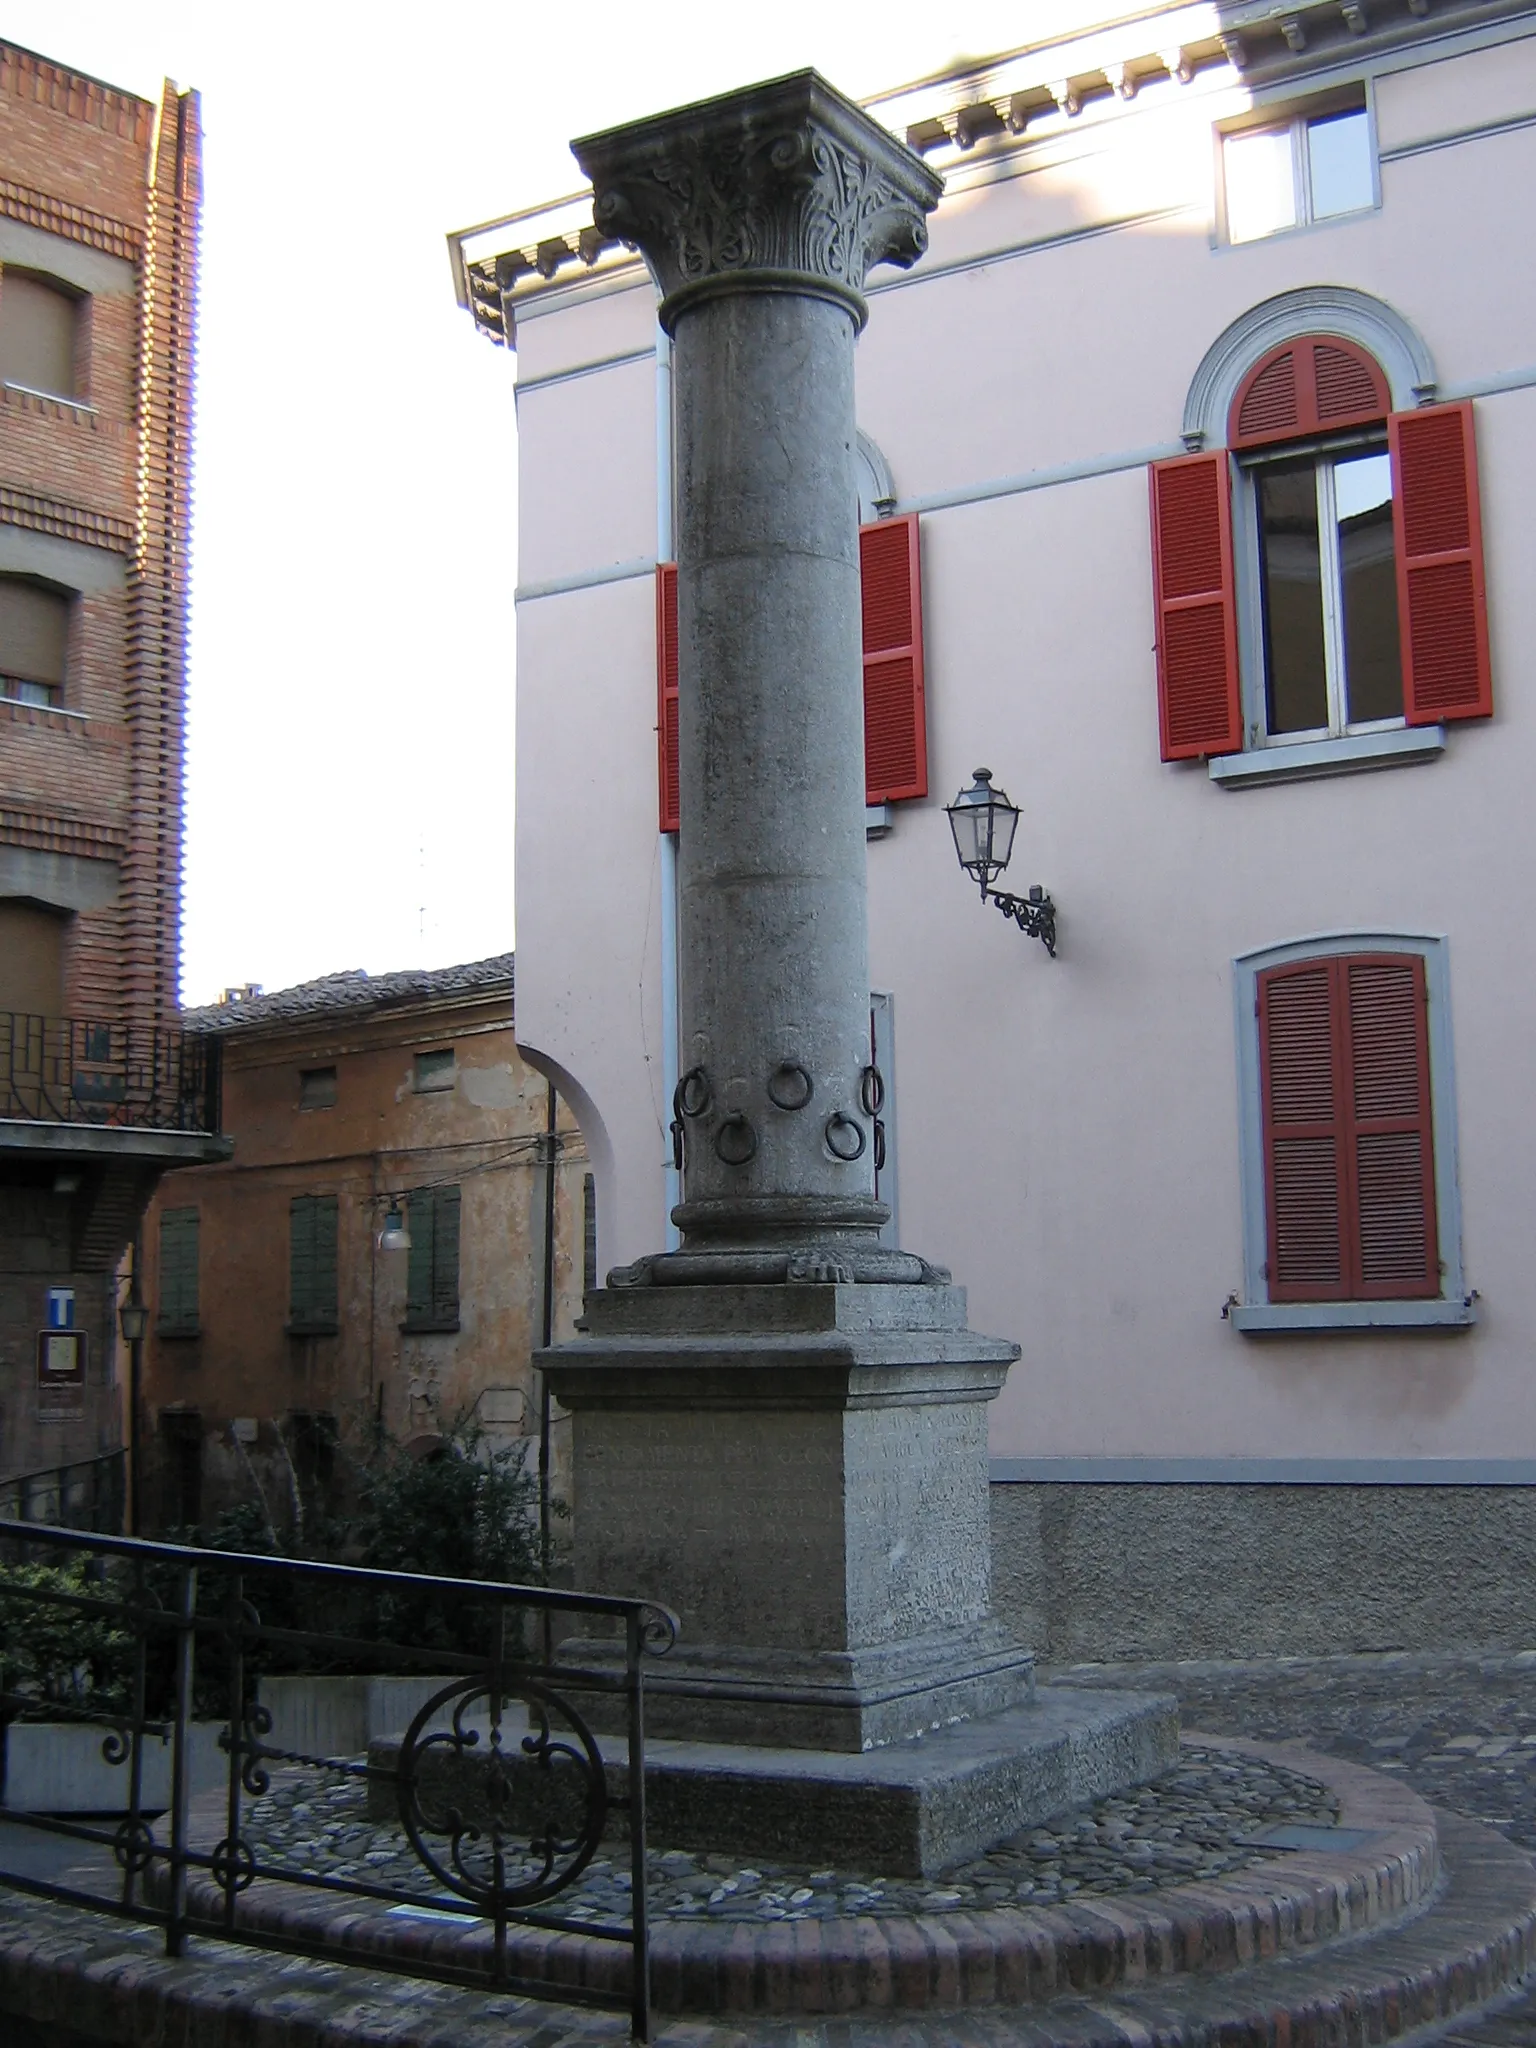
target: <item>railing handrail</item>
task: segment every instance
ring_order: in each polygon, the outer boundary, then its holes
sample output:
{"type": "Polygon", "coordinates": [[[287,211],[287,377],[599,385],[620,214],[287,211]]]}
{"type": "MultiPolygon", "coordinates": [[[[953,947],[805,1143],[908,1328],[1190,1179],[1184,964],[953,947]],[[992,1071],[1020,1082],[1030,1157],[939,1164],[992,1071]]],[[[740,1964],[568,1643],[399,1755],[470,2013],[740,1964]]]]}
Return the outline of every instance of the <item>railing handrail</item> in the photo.
{"type": "Polygon", "coordinates": [[[226,1569],[276,1571],[348,1584],[369,1584],[427,1593],[436,1587],[467,1596],[490,1597],[536,1607],[642,1619],[655,1616],[674,1637],[681,1627],[677,1616],[661,1602],[626,1596],[591,1594],[565,1589],[528,1586],[510,1581],[464,1579],[447,1575],[410,1573],[260,1553],[245,1553],[59,1528],[51,1525],[0,1518],[0,1538],[165,1562],[179,1561],[226,1569]]]}
{"type": "Polygon", "coordinates": [[[650,1972],[643,1694],[647,1656],[666,1651],[677,1632],[676,1617],[657,1601],[108,1536],[3,1518],[0,1537],[28,1562],[83,1553],[131,1566],[81,1584],[76,1573],[25,1572],[1,1587],[8,1602],[112,1621],[108,1634],[74,1645],[49,1636],[30,1664],[27,1626],[7,1634],[12,1667],[0,1671],[0,1721],[24,1728],[39,1712],[101,1732],[101,1762],[124,1770],[124,1806],[97,1798],[90,1817],[65,1819],[35,1789],[5,1811],[10,1824],[110,1851],[120,1878],[81,1865],[50,1874],[0,1867],[0,1887],[159,1926],[171,1957],[194,1935],[570,2003],[629,2010],[633,2037],[650,2039],[650,1972]],[[264,1645],[427,1662],[409,1722],[390,1756],[323,1753],[338,1737],[274,1736],[274,1712],[259,1696],[264,1645]],[[318,1770],[385,1789],[411,1870],[393,1876],[311,1847],[274,1850],[250,1822],[250,1805],[273,1789],[273,1769],[318,1770]],[[330,1602],[323,1627],[264,1620],[255,1602],[274,1573],[331,1589],[426,1597],[426,1612],[466,1610],[470,1628],[449,1630],[452,1651],[432,1644],[433,1626],[409,1624],[409,1643],[349,1631],[388,1626],[352,1601],[330,1602]],[[508,1608],[622,1618],[620,1637],[578,1664],[509,1627],[508,1608]],[[628,1835],[628,1911],[559,1905],[601,1849],[617,1813],[628,1835]],[[194,1810],[195,1713],[219,1723],[220,1776],[194,1810]],[[389,1916],[402,1911],[457,1919],[463,1930],[444,1953],[399,1934],[389,1916]],[[544,1934],[580,1937],[576,1972],[549,1967],[544,1934]],[[593,1700],[611,1720],[611,1702],[622,1701],[622,1751],[597,1737],[593,1700]],[[169,1779],[150,1785],[146,1758],[162,1761],[169,1740],[169,1779]],[[54,1698],[61,1656],[75,1696],[54,1698]],[[484,1757],[479,1791],[463,1778],[484,1757]],[[616,1945],[629,1953],[622,1971],[611,1960],[616,1945]]]}

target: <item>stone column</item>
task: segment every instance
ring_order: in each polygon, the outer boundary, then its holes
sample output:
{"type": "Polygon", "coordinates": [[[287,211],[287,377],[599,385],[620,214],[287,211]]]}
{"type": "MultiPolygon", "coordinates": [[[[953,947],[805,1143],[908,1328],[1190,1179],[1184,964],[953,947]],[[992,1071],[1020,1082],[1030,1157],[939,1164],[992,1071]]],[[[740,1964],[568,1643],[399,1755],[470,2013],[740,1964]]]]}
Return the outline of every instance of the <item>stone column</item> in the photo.
{"type": "Polygon", "coordinates": [[[648,1723],[658,1735],[855,1753],[1028,1699],[1032,1660],[990,1617],[985,1416],[1018,1347],[968,1331],[963,1293],[940,1271],[875,1241],[887,1213],[872,1193],[877,1086],[870,1063],[853,355],[870,265],[917,258],[940,184],[926,166],[809,71],[573,145],[594,186],[597,224],[642,249],[662,290],[661,321],[671,331],[677,432],[681,730],[680,942],[683,1055],[677,1112],[686,1147],[682,1250],[645,1259],[587,1298],[582,1337],[541,1356],[556,1396],[573,1412],[577,1580],[657,1597],[680,1611],[685,1636],[653,1685],[648,1723]]]}
{"type": "Polygon", "coordinates": [[[645,1262],[635,1281],[776,1280],[795,1270],[851,1280],[923,1280],[923,1263],[875,1244],[887,1211],[874,1199],[874,1122],[881,1083],[870,1073],[859,572],[853,362],[866,271],[883,260],[909,265],[922,251],[941,181],[876,123],[809,72],[573,144],[594,185],[596,224],[641,248],[662,291],[660,319],[671,335],[677,444],[680,733],[679,963],[682,1079],[674,1112],[684,1145],[683,1254],[645,1262]]]}

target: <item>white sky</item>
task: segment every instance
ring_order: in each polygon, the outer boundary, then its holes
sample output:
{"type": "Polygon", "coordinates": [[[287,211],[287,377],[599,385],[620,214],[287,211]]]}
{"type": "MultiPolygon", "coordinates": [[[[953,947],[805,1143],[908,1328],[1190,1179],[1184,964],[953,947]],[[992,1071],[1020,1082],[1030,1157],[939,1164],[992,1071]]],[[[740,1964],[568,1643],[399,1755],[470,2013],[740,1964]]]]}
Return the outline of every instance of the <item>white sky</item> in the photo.
{"type": "Polygon", "coordinates": [[[206,135],[194,543],[184,1000],[204,1002],[235,981],[276,987],[339,969],[451,964],[512,946],[513,610],[516,547],[514,361],[479,337],[454,302],[445,242],[447,231],[556,197],[580,186],[567,138],[811,63],[857,98],[972,56],[1006,50],[1111,8],[1079,0],[954,0],[951,8],[841,0],[663,0],[546,5],[449,0],[419,11],[336,0],[238,6],[231,0],[9,0],[0,35],[151,99],[166,75],[201,91],[206,135]]]}

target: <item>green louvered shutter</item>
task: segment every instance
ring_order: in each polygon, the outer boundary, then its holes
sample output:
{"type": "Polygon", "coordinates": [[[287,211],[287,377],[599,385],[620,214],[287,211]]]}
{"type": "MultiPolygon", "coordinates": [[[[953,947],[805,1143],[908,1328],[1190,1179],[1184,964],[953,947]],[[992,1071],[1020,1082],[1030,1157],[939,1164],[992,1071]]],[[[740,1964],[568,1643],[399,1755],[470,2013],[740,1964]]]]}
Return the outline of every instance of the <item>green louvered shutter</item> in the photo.
{"type": "Polygon", "coordinates": [[[160,1219],[159,1256],[160,1275],[157,1332],[167,1335],[196,1334],[199,1324],[199,1257],[200,1215],[195,1206],[164,1210],[160,1219]]]}
{"type": "Polygon", "coordinates": [[[460,1189],[455,1186],[416,1190],[408,1195],[408,1217],[411,1242],[408,1258],[406,1326],[424,1329],[457,1329],[459,1316],[459,1265],[460,1189]]]}
{"type": "Polygon", "coordinates": [[[407,1217],[410,1240],[408,1255],[406,1323],[408,1327],[430,1323],[433,1286],[434,1190],[418,1190],[410,1193],[407,1199],[407,1217]]]}
{"type": "Polygon", "coordinates": [[[338,1311],[337,1262],[337,1227],[338,1205],[336,1196],[295,1196],[290,1203],[290,1320],[293,1327],[302,1331],[335,1331],[338,1311]]]}
{"type": "Polygon", "coordinates": [[[432,1296],[432,1318],[437,1324],[457,1326],[459,1315],[459,1271],[460,1189],[456,1186],[437,1189],[432,1231],[433,1253],[432,1296]]]}

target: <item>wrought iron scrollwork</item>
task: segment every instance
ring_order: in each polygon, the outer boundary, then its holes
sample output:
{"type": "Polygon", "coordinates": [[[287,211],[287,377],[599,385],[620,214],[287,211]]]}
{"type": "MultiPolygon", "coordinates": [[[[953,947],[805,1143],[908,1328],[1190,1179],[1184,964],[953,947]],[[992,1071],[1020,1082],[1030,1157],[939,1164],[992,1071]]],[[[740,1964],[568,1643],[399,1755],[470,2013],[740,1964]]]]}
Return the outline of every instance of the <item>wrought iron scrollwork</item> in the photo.
{"type": "Polygon", "coordinates": [[[217,1845],[210,1860],[210,1872],[215,1883],[227,1893],[240,1893],[253,1883],[257,1873],[256,1857],[249,1843],[242,1837],[225,1837],[217,1845]]]}
{"type": "Polygon", "coordinates": [[[669,1609],[656,1604],[645,1608],[639,1623],[642,1650],[648,1655],[661,1656],[667,1654],[675,1644],[680,1627],[679,1618],[669,1609]]]}
{"type": "Polygon", "coordinates": [[[112,1844],[112,1853],[119,1867],[129,1875],[138,1876],[148,1869],[154,1860],[158,1847],[153,1829],[143,1817],[130,1815],[124,1818],[115,1831],[112,1844]]]}
{"type": "Polygon", "coordinates": [[[824,1129],[825,1142],[833,1157],[845,1163],[851,1163],[863,1156],[867,1143],[866,1134],[857,1120],[841,1110],[836,1110],[828,1117],[824,1129]]]}
{"type": "Polygon", "coordinates": [[[590,1729],[571,1702],[524,1674],[502,1695],[484,1678],[472,1677],[443,1687],[420,1708],[402,1743],[397,1766],[397,1800],[401,1822],[421,1862],[452,1892],[487,1909],[526,1906],[554,1897],[580,1874],[600,1845],[609,1806],[604,1763],[590,1729]],[[514,1701],[527,1706],[529,1730],[510,1753],[502,1744],[502,1713],[514,1701]],[[478,1701],[486,1703],[487,1739],[466,1723],[466,1713],[478,1701]],[[451,1726],[428,1733],[429,1725],[452,1705],[451,1726]],[[469,1751],[479,1751],[472,1778],[463,1761],[469,1751]],[[429,1837],[443,1838],[445,1850],[429,1844],[429,1837]]]}

